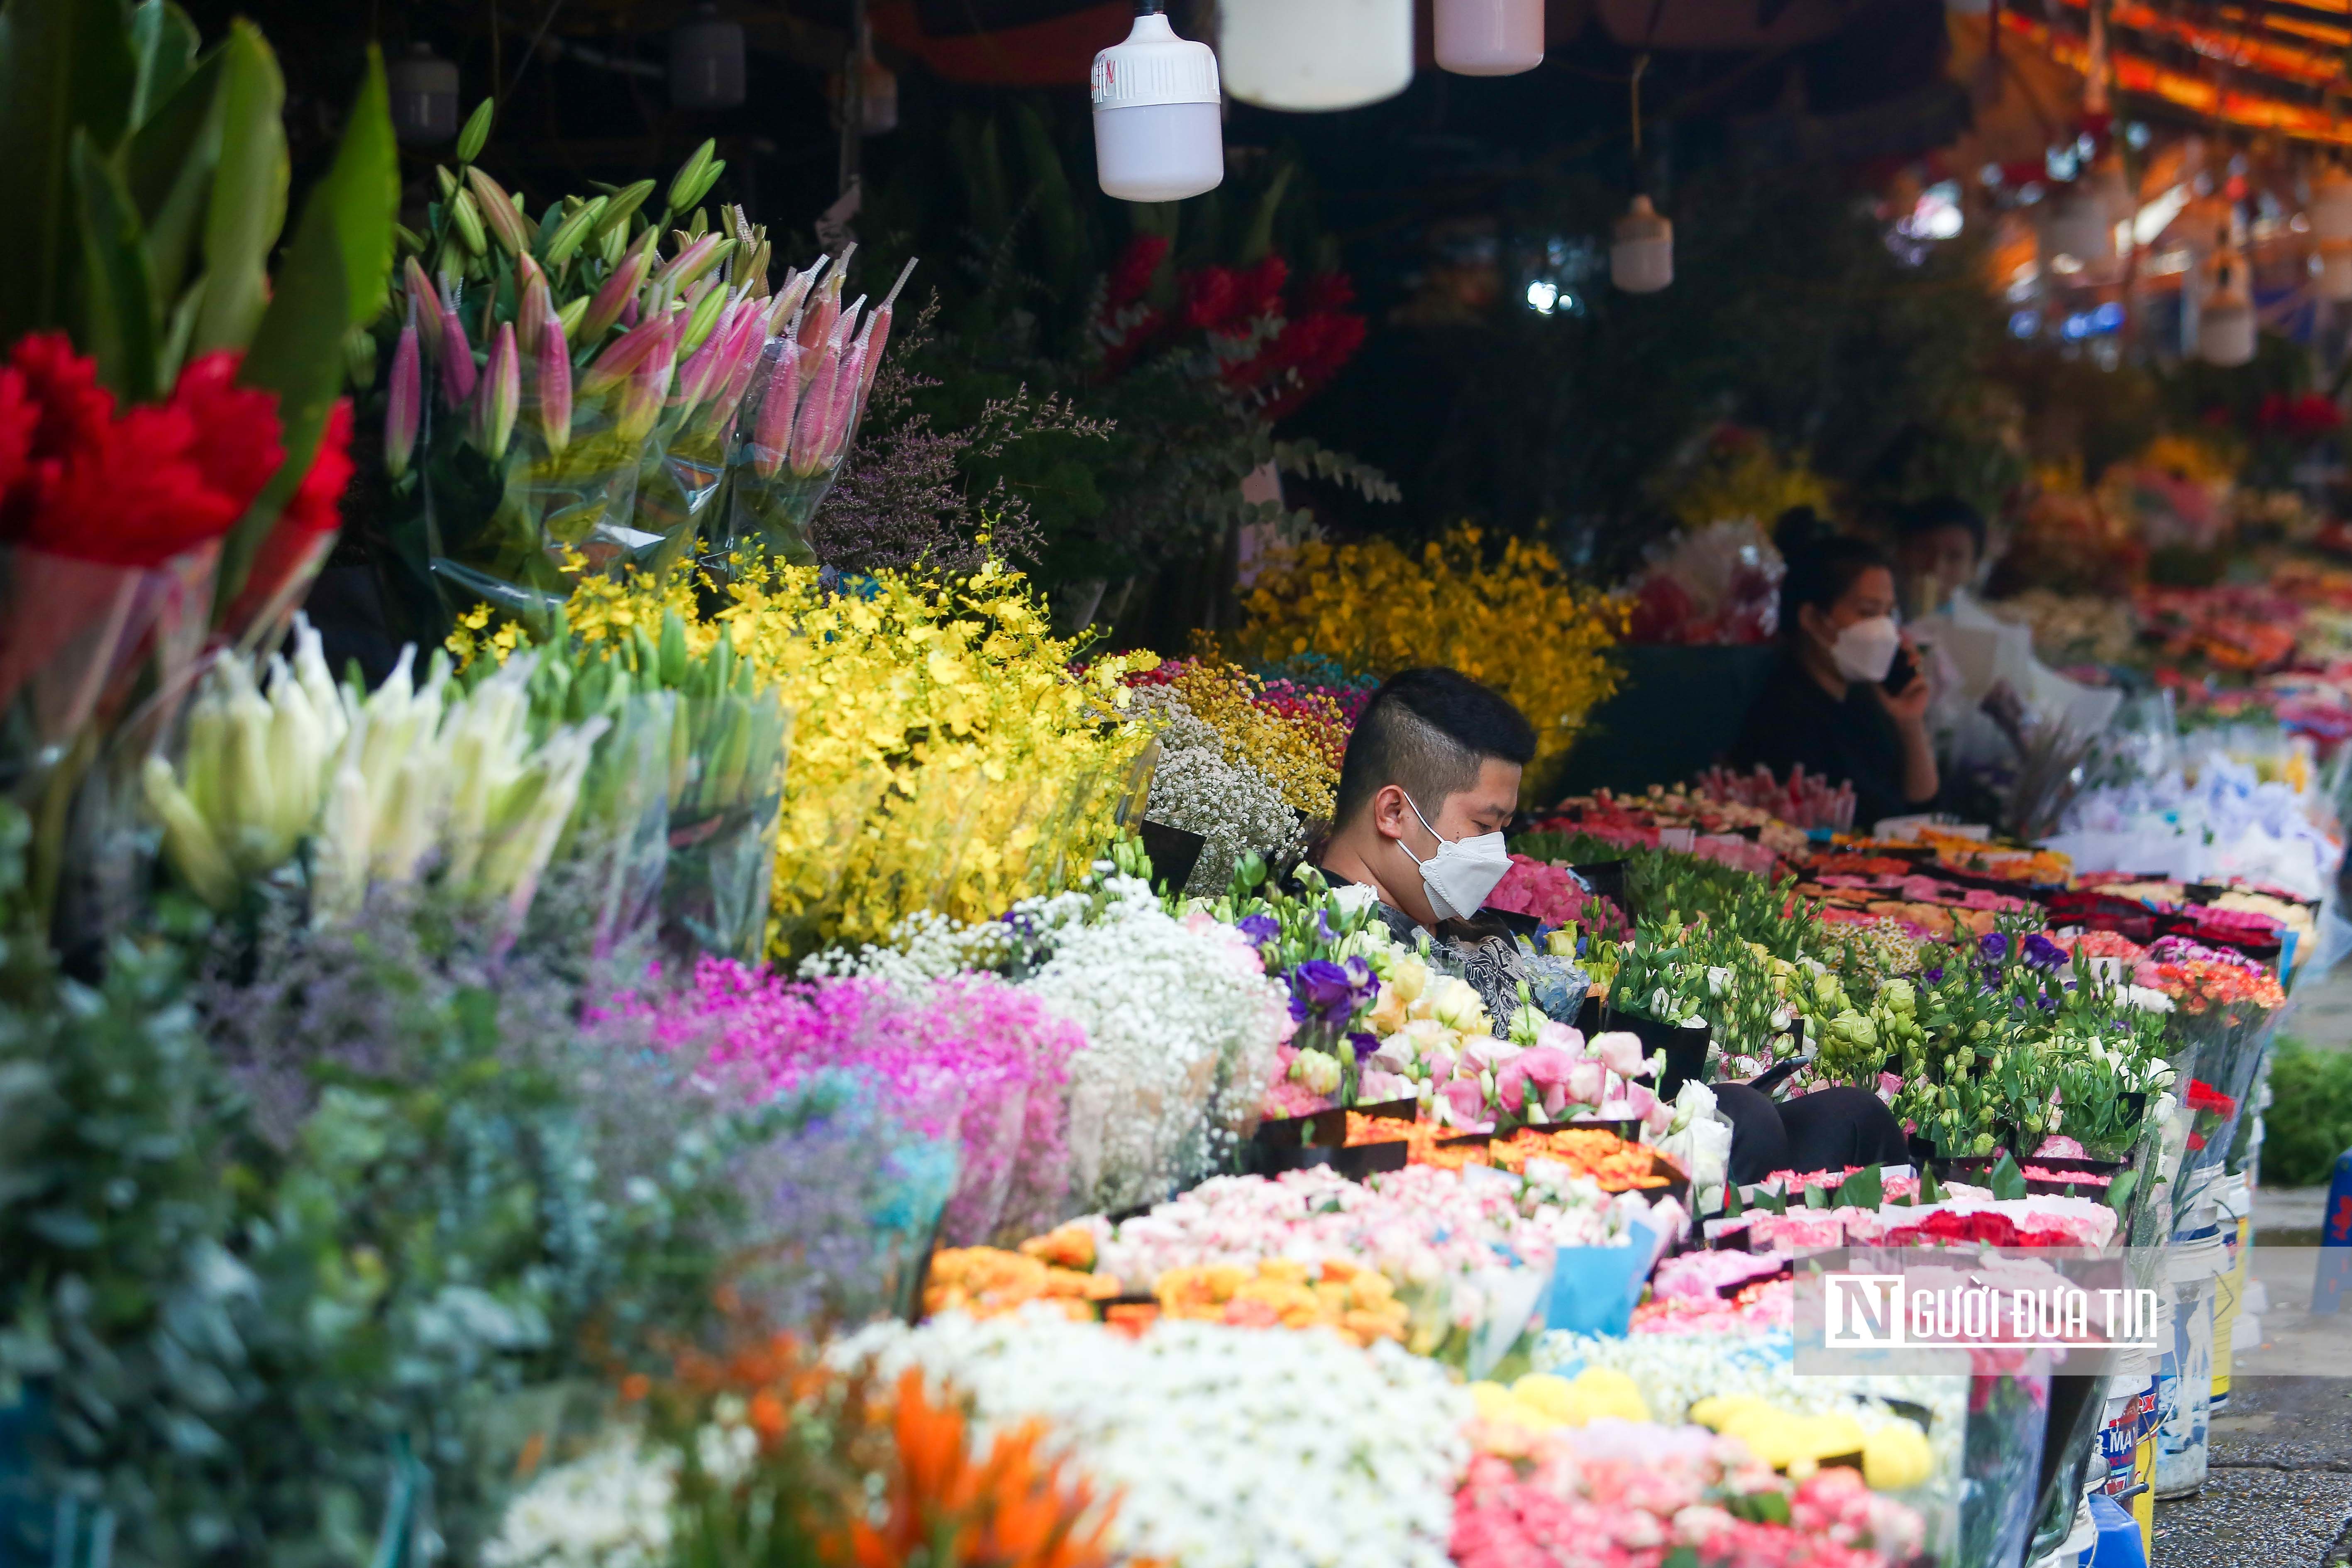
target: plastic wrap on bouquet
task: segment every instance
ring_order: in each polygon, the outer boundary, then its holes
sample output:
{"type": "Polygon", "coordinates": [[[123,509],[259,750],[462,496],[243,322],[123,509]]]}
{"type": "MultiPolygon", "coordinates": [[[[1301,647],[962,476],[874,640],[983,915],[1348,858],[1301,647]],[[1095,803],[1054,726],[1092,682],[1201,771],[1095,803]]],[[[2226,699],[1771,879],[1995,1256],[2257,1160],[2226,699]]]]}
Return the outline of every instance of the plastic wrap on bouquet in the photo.
{"type": "Polygon", "coordinates": [[[2036,1363],[2001,1370],[1990,1364],[1998,1357],[2020,1358],[2021,1352],[1979,1352],[1979,1366],[1970,1380],[1964,1453],[1958,1563],[1969,1564],[2011,1564],[2021,1562],[2034,1525],[2050,1391],[2047,1369],[2036,1363]]]}
{"type": "Polygon", "coordinates": [[[29,883],[35,905],[49,921],[52,941],[69,959],[91,950],[123,924],[153,849],[141,820],[138,774],[145,753],[170,732],[200,670],[198,658],[208,626],[219,545],[208,543],[152,567],[120,566],[23,548],[0,550],[0,788],[25,808],[33,826],[29,883]]]}
{"type": "Polygon", "coordinates": [[[679,717],[671,738],[671,800],[661,904],[664,947],[683,958],[698,952],[754,961],[764,946],[772,902],[790,716],[776,689],[748,689],[749,670],[723,690],[682,692],[679,717]]]}
{"type": "MultiPolygon", "coordinates": [[[[636,491],[636,530],[659,541],[646,548],[637,564],[664,572],[684,557],[697,542],[719,535],[725,489],[735,447],[737,416],[754,379],[764,366],[765,342],[762,333],[768,301],[745,295],[730,299],[721,291],[716,315],[677,374],[642,460],[636,491]]],[[[708,295],[694,314],[713,308],[708,295]]]]}
{"type": "Polygon", "coordinates": [[[726,551],[751,550],[792,564],[816,564],[811,529],[816,510],[836,480],[863,411],[862,343],[845,350],[836,338],[812,355],[787,335],[768,340],[755,380],[756,401],[748,402],[738,424],[740,436],[723,541],[726,551]]]}
{"type": "Polygon", "coordinates": [[[629,697],[596,744],[581,784],[580,796],[542,877],[543,895],[532,900],[526,937],[541,954],[565,953],[583,962],[608,959],[657,918],[668,851],[673,728],[678,701],[673,692],[658,691],[629,697]]]}
{"type": "Polygon", "coordinates": [[[582,571],[608,571],[652,558],[663,541],[634,525],[636,486],[648,436],[625,428],[609,407],[581,410],[562,450],[549,450],[544,439],[522,438],[496,463],[453,435],[432,443],[414,515],[394,525],[394,539],[424,555],[446,618],[477,599],[536,621],[562,604],[582,571]]]}

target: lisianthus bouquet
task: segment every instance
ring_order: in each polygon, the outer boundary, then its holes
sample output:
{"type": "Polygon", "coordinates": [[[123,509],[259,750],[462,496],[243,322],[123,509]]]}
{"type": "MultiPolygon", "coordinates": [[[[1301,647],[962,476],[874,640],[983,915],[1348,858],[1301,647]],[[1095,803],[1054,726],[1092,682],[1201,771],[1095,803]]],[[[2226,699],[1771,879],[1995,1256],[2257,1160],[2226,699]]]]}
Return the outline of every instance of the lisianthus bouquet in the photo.
{"type": "Polygon", "coordinates": [[[1444,1568],[1451,1489],[1468,1452],[1459,1434],[1471,1403],[1437,1365],[1383,1342],[1360,1350],[1334,1333],[1272,1331],[1192,1321],[1160,1321],[1137,1336],[1047,1316],[976,1321],[952,1314],[916,1329],[877,1325],[835,1346],[830,1360],[888,1381],[911,1369],[969,1392],[982,1437],[1036,1419],[1085,1461],[1088,1477],[1121,1498],[1104,1542],[1119,1558],[1181,1562],[1195,1568],[1238,1568],[1266,1561],[1273,1542],[1305,1562],[1343,1562],[1372,1568],[1444,1568]]]}

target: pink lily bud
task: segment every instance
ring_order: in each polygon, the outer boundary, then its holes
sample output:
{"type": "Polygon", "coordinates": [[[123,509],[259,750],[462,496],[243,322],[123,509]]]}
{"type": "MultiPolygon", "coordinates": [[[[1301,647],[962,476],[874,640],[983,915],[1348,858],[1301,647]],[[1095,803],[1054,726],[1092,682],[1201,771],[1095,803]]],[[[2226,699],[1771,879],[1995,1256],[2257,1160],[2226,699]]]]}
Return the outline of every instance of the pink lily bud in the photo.
{"type": "Polygon", "coordinates": [[[439,298],[416,258],[410,257],[404,270],[404,283],[413,311],[412,319],[419,324],[421,344],[437,362],[442,353],[441,328],[441,310],[439,298]]]}
{"type": "Polygon", "coordinates": [[[673,405],[688,412],[701,405],[710,395],[718,384],[723,369],[721,355],[725,343],[721,333],[714,329],[691,353],[677,378],[677,384],[671,400],[673,405]]]}
{"type": "Polygon", "coordinates": [[[793,428],[788,460],[793,473],[805,476],[816,472],[829,437],[829,421],[833,407],[833,395],[843,358],[838,342],[828,342],[817,355],[814,368],[807,376],[808,383],[793,428]]]}
{"type": "Polygon", "coordinates": [[[454,291],[444,294],[441,308],[441,384],[446,404],[452,409],[465,408],[473,395],[478,376],[470,344],[458,314],[454,291]]]}
{"type": "Polygon", "coordinates": [[[399,334],[387,384],[387,398],[383,439],[383,462],[387,473],[395,479],[406,471],[419,430],[422,401],[418,314],[414,299],[409,306],[408,320],[399,334]]]}
{"type": "Polygon", "coordinates": [[[814,374],[819,350],[832,339],[838,320],[843,276],[841,268],[836,268],[814,292],[814,298],[803,310],[798,338],[803,352],[802,365],[803,379],[814,374]]]}
{"type": "Polygon", "coordinates": [[[688,244],[654,274],[656,285],[667,285],[679,291],[709,269],[719,258],[720,246],[731,243],[719,231],[712,230],[688,244]]]}
{"type": "Polygon", "coordinates": [[[728,345],[724,353],[725,368],[719,386],[705,422],[711,430],[722,429],[732,419],[742,400],[760,363],[760,354],[763,345],[764,301],[750,298],[738,308],[736,320],[727,332],[728,345]]]}
{"type": "Polygon", "coordinates": [[[535,376],[539,422],[549,452],[559,453],[567,447],[572,416],[572,374],[569,351],[561,321],[551,313],[543,323],[538,346],[535,376]]]}
{"type": "Polygon", "coordinates": [[[751,437],[753,465],[763,477],[773,478],[782,467],[790,441],[800,384],[798,342],[791,337],[769,338],[763,344],[760,374],[765,380],[751,437]]]}
{"type": "Polygon", "coordinates": [[[653,428],[671,384],[680,320],[674,315],[658,321],[649,321],[638,330],[655,333],[654,346],[624,383],[616,419],[625,440],[641,439],[653,428]]]}
{"type": "Polygon", "coordinates": [[[605,348],[587,368],[578,384],[578,392],[584,396],[599,396],[627,379],[659,348],[667,331],[667,321],[660,318],[639,322],[605,348]]]}
{"type": "Polygon", "coordinates": [[[836,377],[832,410],[828,417],[824,448],[819,455],[819,468],[835,466],[844,455],[863,405],[859,394],[866,341],[863,333],[845,353],[836,377]]]}
{"type": "Polygon", "coordinates": [[[521,256],[528,248],[530,238],[510,194],[478,167],[468,164],[464,173],[486,227],[500,247],[511,257],[521,256]]]}
{"type": "Polygon", "coordinates": [[[779,336],[794,330],[797,325],[796,317],[818,276],[823,272],[830,258],[822,254],[806,271],[788,270],[784,283],[770,301],[767,326],[768,336],[779,336]]]}
{"type": "Polygon", "coordinates": [[[518,348],[526,356],[536,356],[543,325],[555,316],[551,293],[544,273],[535,260],[527,253],[518,258],[517,272],[520,287],[515,321],[518,348]]]}
{"type": "Polygon", "coordinates": [[[512,323],[501,323],[493,341],[474,400],[472,437],[475,442],[494,462],[504,458],[520,406],[520,360],[512,323]]]}
{"type": "Polygon", "coordinates": [[[651,231],[646,238],[628,251],[595,293],[581,323],[578,337],[583,343],[593,345],[634,305],[635,295],[643,284],[651,263],[651,231]]]}
{"type": "Polygon", "coordinates": [[[859,401],[862,405],[868,396],[890,332],[896,300],[916,268],[919,258],[909,258],[888,293],[869,320],[866,330],[870,341],[863,363],[859,401]]]}

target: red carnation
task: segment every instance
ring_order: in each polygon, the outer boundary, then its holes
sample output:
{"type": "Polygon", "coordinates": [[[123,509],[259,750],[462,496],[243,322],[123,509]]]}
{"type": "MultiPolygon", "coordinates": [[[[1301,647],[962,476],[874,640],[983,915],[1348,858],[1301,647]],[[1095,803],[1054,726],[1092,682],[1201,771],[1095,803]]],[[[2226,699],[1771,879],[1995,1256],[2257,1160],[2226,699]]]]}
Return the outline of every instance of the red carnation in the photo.
{"type": "Polygon", "coordinates": [[[1189,327],[1213,329],[1226,323],[1233,315],[1236,302],[1237,284],[1235,274],[1229,268],[1213,265],[1179,278],[1185,322],[1189,327]]]}
{"type": "Polygon", "coordinates": [[[1281,294],[1288,278],[1288,265],[1279,254],[1269,254],[1255,266],[1239,274],[1236,279],[1237,296],[1235,316],[1244,322],[1279,313],[1282,306],[1281,294]]]}
{"type": "Polygon", "coordinates": [[[276,472],[284,459],[274,393],[236,385],[234,380],[240,356],[226,350],[205,354],[184,368],[172,394],[171,404],[190,413],[197,434],[191,454],[211,489],[239,503],[239,514],[276,472]]]}

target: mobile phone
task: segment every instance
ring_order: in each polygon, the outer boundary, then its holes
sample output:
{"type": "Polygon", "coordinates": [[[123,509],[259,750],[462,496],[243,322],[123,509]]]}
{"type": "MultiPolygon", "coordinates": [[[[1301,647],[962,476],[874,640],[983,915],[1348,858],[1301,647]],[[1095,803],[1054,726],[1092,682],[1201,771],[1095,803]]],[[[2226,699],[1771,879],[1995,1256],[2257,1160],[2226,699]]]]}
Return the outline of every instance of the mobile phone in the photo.
{"type": "Polygon", "coordinates": [[[1917,661],[1908,648],[1897,647],[1893,663],[1881,684],[1888,694],[1900,696],[1919,675],[1917,661]]]}

